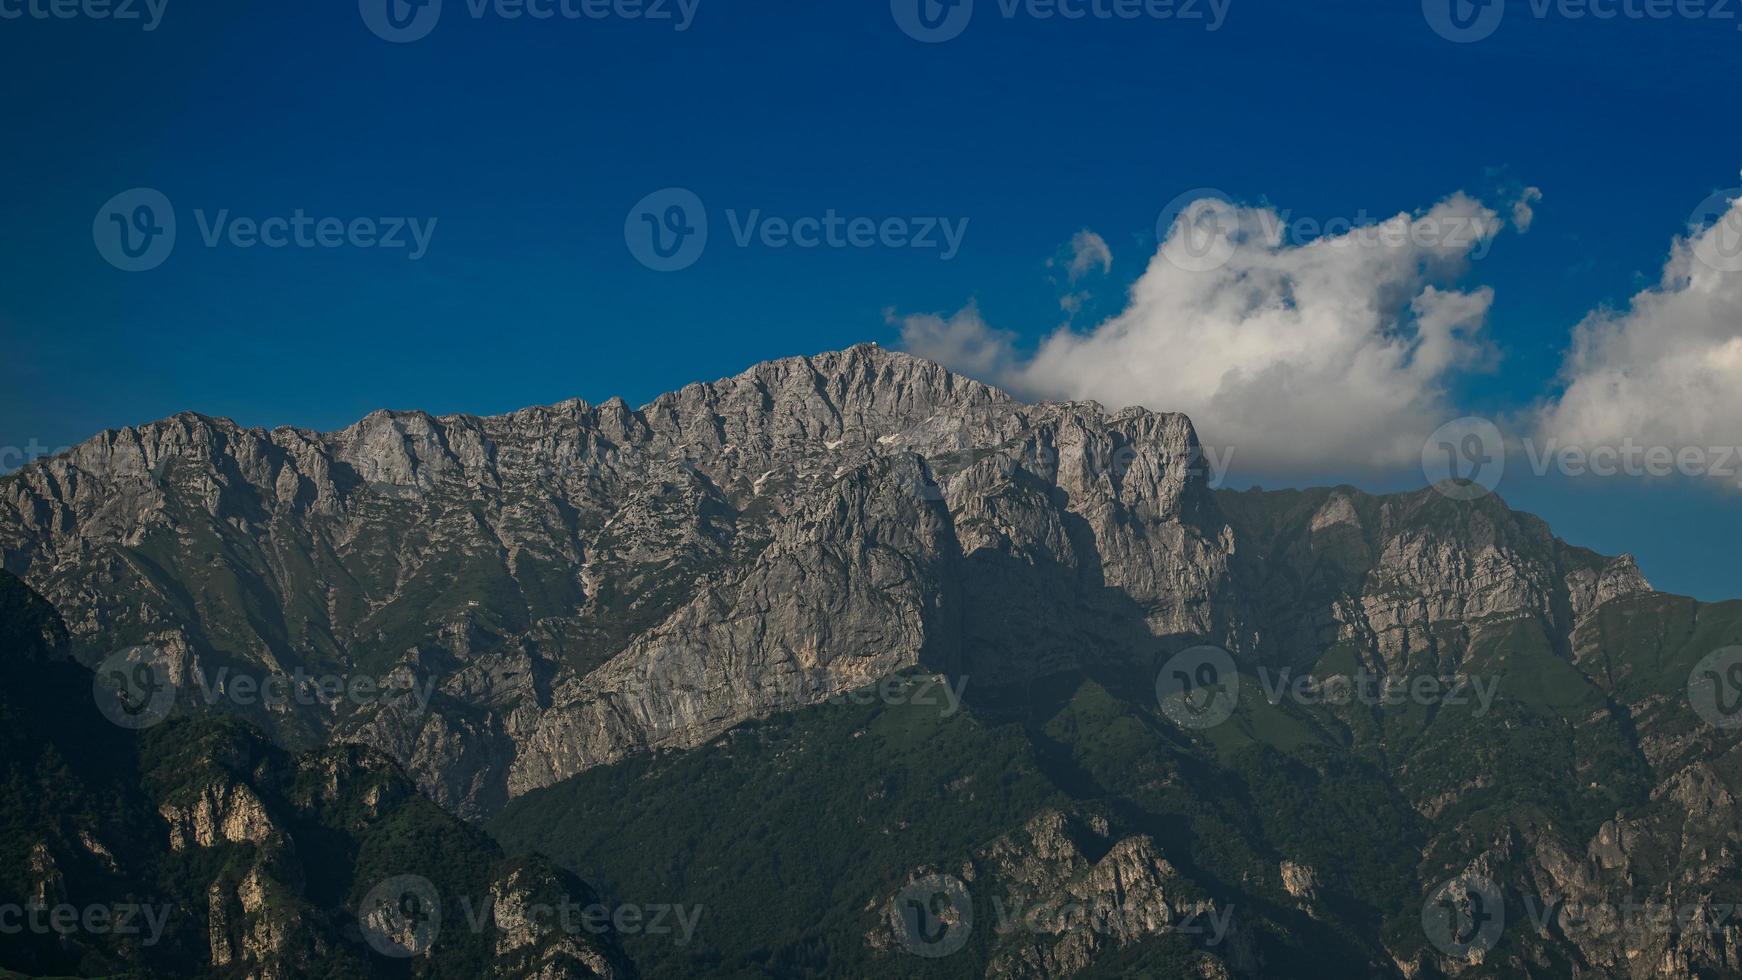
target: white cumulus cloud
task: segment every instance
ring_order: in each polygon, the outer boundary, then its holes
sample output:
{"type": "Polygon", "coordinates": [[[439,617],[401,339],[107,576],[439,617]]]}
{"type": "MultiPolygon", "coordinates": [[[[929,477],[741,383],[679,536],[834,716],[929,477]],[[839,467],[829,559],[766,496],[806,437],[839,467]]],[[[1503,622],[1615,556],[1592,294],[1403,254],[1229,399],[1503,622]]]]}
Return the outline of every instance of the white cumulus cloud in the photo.
{"type": "Polygon", "coordinates": [[[1299,243],[1286,241],[1286,222],[1273,209],[1238,207],[1209,199],[1187,207],[1138,281],[1123,312],[1085,332],[1060,328],[1027,357],[1016,349],[1011,335],[988,326],[972,306],[949,318],[916,316],[905,319],[902,333],[908,349],[1035,399],[1093,399],[1114,407],[1133,405],[1190,414],[1206,444],[1234,451],[1241,470],[1270,473],[1389,468],[1419,461],[1423,439],[1452,416],[1446,387],[1458,373],[1485,363],[1493,354],[1482,333],[1492,296],[1488,289],[1460,290],[1454,284],[1502,226],[1496,212],[1458,193],[1427,210],[1299,243]]]}
{"type": "Polygon", "coordinates": [[[1537,418],[1537,437],[1579,447],[1663,446],[1672,448],[1737,446],[1742,437],[1742,199],[1718,198],[1719,221],[1675,240],[1658,284],[1635,295],[1624,310],[1596,310],[1577,326],[1562,369],[1562,392],[1543,407],[1537,418]]]}

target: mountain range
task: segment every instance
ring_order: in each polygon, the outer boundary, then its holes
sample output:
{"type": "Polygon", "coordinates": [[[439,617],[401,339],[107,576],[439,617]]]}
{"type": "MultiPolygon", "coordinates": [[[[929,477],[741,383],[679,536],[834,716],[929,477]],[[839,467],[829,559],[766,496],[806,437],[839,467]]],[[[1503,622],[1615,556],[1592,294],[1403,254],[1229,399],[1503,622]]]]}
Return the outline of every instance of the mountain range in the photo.
{"type": "Polygon", "coordinates": [[[381,411],[337,432],[253,429],[193,413],[106,433],[0,480],[0,560],[8,574],[12,690],[6,732],[74,729],[111,747],[62,746],[13,764],[0,897],[157,892],[190,915],[167,947],[0,945],[0,966],[31,970],[127,967],[228,976],[330,975],[328,959],[358,974],[464,972],[487,960],[504,976],[1372,976],[1715,977],[1742,973],[1738,816],[1742,603],[1704,604],[1654,591],[1631,559],[1577,548],[1491,494],[1213,488],[1193,424],[1182,415],[1078,403],[1031,404],[908,355],[865,344],[683,388],[642,406],[574,401],[487,418],[381,411]],[[448,923],[455,895],[559,890],[622,909],[700,909],[693,934],[643,928],[488,943],[453,927],[408,959],[384,957],[351,929],[365,885],[392,871],[438,883],[448,923]],[[120,726],[88,717],[92,670],[120,686],[120,726]],[[22,786],[92,802],[53,812],[22,786]],[[87,770],[80,752],[126,763],[87,770]]]}

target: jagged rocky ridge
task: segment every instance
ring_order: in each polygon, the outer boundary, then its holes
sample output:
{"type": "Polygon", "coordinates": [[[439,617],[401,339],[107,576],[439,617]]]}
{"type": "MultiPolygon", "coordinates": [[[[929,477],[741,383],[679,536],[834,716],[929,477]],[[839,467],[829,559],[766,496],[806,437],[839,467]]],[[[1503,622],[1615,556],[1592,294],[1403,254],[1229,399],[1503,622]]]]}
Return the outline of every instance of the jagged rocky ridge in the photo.
{"type": "Polygon", "coordinates": [[[344,703],[252,708],[250,716],[285,739],[365,742],[401,761],[433,799],[468,816],[486,816],[514,796],[637,751],[696,745],[744,719],[827,698],[916,663],[970,677],[977,692],[1019,689],[1041,677],[1209,641],[1246,660],[1307,665],[1338,644],[1378,670],[1399,670],[1422,658],[1455,666],[1474,623],[1531,617],[1564,639],[1603,600],[1649,589],[1629,558],[1608,559],[1558,543],[1541,523],[1491,502],[1461,510],[1429,493],[1377,499],[1349,490],[1302,498],[1284,511],[1209,489],[1192,425],[1183,416],[1081,403],[1028,405],[925,361],[872,346],[766,363],[730,380],[689,386],[640,408],[575,401],[488,418],[379,411],[343,431],[259,430],[191,414],[106,434],[0,481],[0,555],[65,614],[84,660],[142,642],[165,650],[185,701],[224,672],[332,672],[437,684],[429,710],[344,703]]]}

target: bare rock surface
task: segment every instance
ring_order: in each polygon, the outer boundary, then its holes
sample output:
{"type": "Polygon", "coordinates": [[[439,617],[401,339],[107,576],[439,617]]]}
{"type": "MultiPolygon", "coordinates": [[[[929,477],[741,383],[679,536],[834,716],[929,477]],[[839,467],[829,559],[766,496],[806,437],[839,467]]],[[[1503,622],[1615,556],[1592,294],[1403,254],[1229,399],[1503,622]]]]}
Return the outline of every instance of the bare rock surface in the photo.
{"type": "Polygon", "coordinates": [[[1649,589],[1630,558],[1609,559],[1561,544],[1537,521],[1492,501],[1459,507],[1428,492],[1378,499],[1347,488],[1279,496],[1211,490],[1191,422],[1180,415],[1079,403],[1030,405],[917,358],[867,345],[761,364],[732,379],[689,385],[640,407],[572,401],[487,418],[380,411],[339,432],[250,429],[192,413],[104,434],[0,481],[0,558],[61,610],[85,663],[135,643],[163,648],[186,706],[242,713],[292,743],[364,742],[401,761],[431,798],[471,818],[487,816],[512,797],[635,752],[697,745],[741,721],[820,700],[919,665],[969,676],[978,690],[1013,688],[1061,671],[1144,659],[1198,642],[1223,645],[1245,661],[1305,664],[1337,645],[1381,673],[1459,661],[1477,630],[1515,619],[1539,620],[1563,636],[1605,602],[1649,589]],[[296,675],[341,680],[348,694],[250,703],[212,694],[218,677],[296,675]],[[358,677],[407,694],[353,693],[358,677]]]}

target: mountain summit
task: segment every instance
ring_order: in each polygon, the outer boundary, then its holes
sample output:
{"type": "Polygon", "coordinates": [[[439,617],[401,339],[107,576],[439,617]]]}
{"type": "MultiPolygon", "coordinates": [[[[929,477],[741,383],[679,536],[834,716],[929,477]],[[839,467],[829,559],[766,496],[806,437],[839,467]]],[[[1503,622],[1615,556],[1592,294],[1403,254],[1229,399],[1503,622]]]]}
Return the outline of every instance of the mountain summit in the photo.
{"type": "Polygon", "coordinates": [[[640,407],[572,401],[487,418],[379,411],[336,433],[250,429],[192,413],[104,434],[0,482],[0,548],[6,565],[58,605],[86,661],[137,643],[158,647],[185,698],[226,674],[331,673],[435,685],[430,703],[239,706],[286,739],[363,741],[401,760],[436,801],[480,817],[518,794],[642,750],[696,745],[745,719],[824,700],[915,665],[965,675],[987,697],[1063,672],[1146,660],[1194,643],[1219,643],[1244,660],[1307,667],[1335,646],[1377,671],[1399,670],[1422,658],[1456,666],[1474,623],[1510,618],[1539,619],[1559,641],[1604,600],[1649,589],[1629,558],[1609,559],[1559,543],[1540,522],[1490,501],[1459,507],[1428,492],[1377,499],[1349,489],[1271,495],[1212,492],[1194,431],[1185,416],[1080,403],[1030,405],[913,356],[865,344],[844,351],[766,362],[730,379],[687,386],[640,407]]]}

